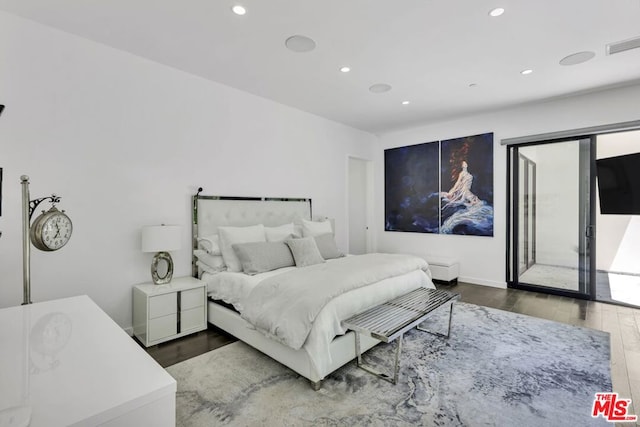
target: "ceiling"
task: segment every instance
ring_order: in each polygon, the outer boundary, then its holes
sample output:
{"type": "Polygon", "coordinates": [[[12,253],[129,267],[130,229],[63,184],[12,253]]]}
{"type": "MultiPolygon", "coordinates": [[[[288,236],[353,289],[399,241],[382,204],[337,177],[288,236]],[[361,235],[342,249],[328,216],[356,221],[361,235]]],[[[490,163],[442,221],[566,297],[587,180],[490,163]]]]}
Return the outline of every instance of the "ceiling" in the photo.
{"type": "Polygon", "coordinates": [[[384,131],[588,91],[640,83],[640,48],[606,56],[604,45],[640,36],[640,0],[314,0],[55,0],[0,0],[2,10],[210,79],[374,134],[384,131]],[[316,49],[300,54],[286,49],[284,41],[292,35],[304,35],[316,41],[316,49]],[[580,51],[594,51],[594,59],[571,67],[558,64],[563,57],[580,51]],[[378,83],[391,84],[391,91],[371,94],[369,87],[378,83]],[[244,16],[235,15],[230,8],[239,2],[248,10],[244,16]],[[505,9],[503,16],[491,17],[488,12],[497,6],[505,9]],[[338,71],[343,65],[352,68],[348,74],[338,71]],[[525,68],[534,70],[529,76],[520,74],[525,68]]]}

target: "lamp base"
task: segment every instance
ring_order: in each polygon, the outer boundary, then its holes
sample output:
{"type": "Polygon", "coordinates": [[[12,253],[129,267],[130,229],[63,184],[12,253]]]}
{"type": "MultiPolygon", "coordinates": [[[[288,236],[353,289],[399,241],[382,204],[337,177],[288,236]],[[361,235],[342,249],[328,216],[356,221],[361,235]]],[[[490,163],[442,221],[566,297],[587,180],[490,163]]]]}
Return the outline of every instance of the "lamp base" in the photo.
{"type": "Polygon", "coordinates": [[[167,284],[171,281],[173,274],[173,262],[171,257],[168,252],[157,252],[153,258],[151,268],[151,272],[153,283],[157,285],[167,284]],[[165,275],[161,277],[158,273],[158,265],[161,261],[165,261],[167,264],[167,270],[165,275]]]}

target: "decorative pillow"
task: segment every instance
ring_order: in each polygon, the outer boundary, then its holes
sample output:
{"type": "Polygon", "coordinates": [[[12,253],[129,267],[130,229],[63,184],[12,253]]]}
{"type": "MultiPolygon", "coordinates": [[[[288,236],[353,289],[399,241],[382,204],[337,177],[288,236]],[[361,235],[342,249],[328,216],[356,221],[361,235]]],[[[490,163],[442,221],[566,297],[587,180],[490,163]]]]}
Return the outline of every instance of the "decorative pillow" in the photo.
{"type": "Polygon", "coordinates": [[[294,225],[293,223],[289,223],[280,226],[274,227],[265,227],[265,234],[267,242],[281,242],[295,235],[294,225]]]}
{"type": "Polygon", "coordinates": [[[213,270],[217,272],[225,270],[226,266],[224,262],[223,257],[218,255],[212,255],[204,250],[202,249],[196,249],[193,253],[199,261],[209,268],[205,271],[213,270]]]}
{"type": "Polygon", "coordinates": [[[198,245],[199,249],[202,249],[212,255],[222,255],[220,246],[219,245],[219,234],[215,234],[210,236],[204,236],[197,238],[198,245]]]}
{"type": "Polygon", "coordinates": [[[303,267],[326,262],[320,253],[313,237],[305,237],[303,238],[286,240],[285,242],[289,247],[293,255],[296,267],[303,267]]]}
{"type": "Polygon", "coordinates": [[[303,237],[315,236],[328,233],[333,233],[330,221],[310,221],[302,219],[302,225],[303,237]]]}
{"type": "Polygon", "coordinates": [[[207,272],[212,274],[216,274],[224,270],[218,270],[214,268],[213,268],[206,264],[200,261],[196,261],[196,265],[199,267],[202,272],[207,272]]]}
{"type": "Polygon", "coordinates": [[[332,233],[326,233],[314,237],[315,242],[321,255],[325,260],[337,258],[345,256],[337,247],[334,237],[332,233]]]}
{"type": "Polygon", "coordinates": [[[220,244],[222,255],[228,271],[237,272],[242,272],[242,267],[240,261],[231,246],[236,243],[261,242],[266,242],[264,227],[262,224],[252,226],[244,227],[218,227],[218,231],[220,238],[220,244]]]}
{"type": "Polygon", "coordinates": [[[233,244],[232,246],[241,263],[244,273],[252,275],[285,267],[295,266],[295,262],[288,246],[283,242],[252,242],[248,243],[241,243],[233,244]]]}

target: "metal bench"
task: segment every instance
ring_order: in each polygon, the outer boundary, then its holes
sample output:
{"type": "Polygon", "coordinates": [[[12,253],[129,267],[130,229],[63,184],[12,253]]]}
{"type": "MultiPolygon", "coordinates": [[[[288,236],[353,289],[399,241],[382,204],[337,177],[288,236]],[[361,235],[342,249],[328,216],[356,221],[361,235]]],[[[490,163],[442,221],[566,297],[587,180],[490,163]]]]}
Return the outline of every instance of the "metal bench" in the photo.
{"type": "Polygon", "coordinates": [[[355,332],[355,340],[356,362],[358,367],[396,385],[398,377],[400,356],[402,349],[402,341],[404,333],[415,327],[419,330],[443,337],[448,338],[450,333],[453,308],[453,303],[459,299],[461,295],[447,291],[423,288],[419,288],[397,298],[367,310],[344,321],[342,326],[355,332]],[[386,374],[380,372],[368,365],[363,364],[360,346],[360,334],[365,334],[386,343],[392,342],[397,339],[393,379],[386,374]],[[446,334],[429,331],[419,327],[431,312],[450,303],[448,325],[446,334]]]}

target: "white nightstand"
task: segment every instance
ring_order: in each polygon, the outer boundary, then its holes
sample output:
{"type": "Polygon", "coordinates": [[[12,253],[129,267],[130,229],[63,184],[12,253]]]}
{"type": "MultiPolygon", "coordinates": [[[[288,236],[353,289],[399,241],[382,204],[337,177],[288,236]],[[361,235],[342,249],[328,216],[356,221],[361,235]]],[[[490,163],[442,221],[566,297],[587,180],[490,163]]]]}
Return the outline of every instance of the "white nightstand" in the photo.
{"type": "Polygon", "coordinates": [[[134,335],[147,347],[203,330],[207,328],[207,290],[206,283],[193,277],[179,277],[174,279],[167,285],[156,285],[152,283],[146,283],[133,286],[133,325],[134,335]]]}

